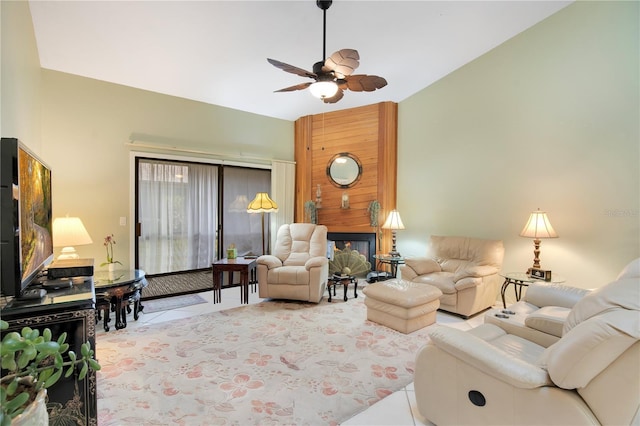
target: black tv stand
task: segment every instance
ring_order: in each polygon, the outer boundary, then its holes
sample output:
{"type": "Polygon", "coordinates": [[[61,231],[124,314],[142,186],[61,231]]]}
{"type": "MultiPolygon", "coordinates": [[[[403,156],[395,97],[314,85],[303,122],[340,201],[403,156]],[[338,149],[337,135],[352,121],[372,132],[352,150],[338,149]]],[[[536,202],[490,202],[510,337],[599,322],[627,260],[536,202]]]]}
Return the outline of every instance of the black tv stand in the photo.
{"type": "MultiPolygon", "coordinates": [[[[82,344],[88,341],[95,351],[95,295],[93,278],[81,284],[57,290],[49,288],[43,298],[26,299],[15,297],[0,310],[0,317],[9,323],[9,329],[0,334],[16,331],[19,332],[25,326],[41,330],[49,327],[58,338],[61,333],[66,332],[68,336],[67,341],[74,352],[80,353],[82,344]]],[[[97,380],[95,371],[91,370],[83,381],[76,381],[76,375],[61,378],[59,382],[48,389],[50,424],[72,423],[76,425],[93,426],[97,425],[97,380]]],[[[40,290],[39,285],[44,283],[35,283],[26,290],[40,290]]]]}

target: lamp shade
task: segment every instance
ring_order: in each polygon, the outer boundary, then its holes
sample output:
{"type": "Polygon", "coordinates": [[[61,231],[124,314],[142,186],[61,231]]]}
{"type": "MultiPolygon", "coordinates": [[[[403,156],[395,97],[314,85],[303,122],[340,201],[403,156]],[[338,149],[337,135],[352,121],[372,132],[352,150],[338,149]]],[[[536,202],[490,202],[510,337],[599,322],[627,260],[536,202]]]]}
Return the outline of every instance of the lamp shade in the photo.
{"type": "Polygon", "coordinates": [[[537,239],[546,238],[557,238],[558,235],[551,225],[546,212],[538,210],[531,213],[528,221],[519,236],[537,239]]]}
{"type": "Polygon", "coordinates": [[[406,229],[401,219],[399,212],[396,210],[392,210],[388,215],[386,220],[382,226],[383,229],[393,229],[391,230],[406,229]]]}
{"type": "Polygon", "coordinates": [[[243,212],[247,209],[248,201],[247,196],[245,195],[237,195],[234,201],[230,203],[229,210],[231,212],[243,212]]]}
{"type": "Polygon", "coordinates": [[[94,243],[79,217],[60,217],[54,219],[53,226],[53,245],[59,247],[86,245],[94,243]]]}
{"type": "Polygon", "coordinates": [[[264,213],[277,212],[278,208],[277,204],[272,200],[266,192],[258,192],[252,202],[248,205],[247,210],[248,213],[264,213]]]}

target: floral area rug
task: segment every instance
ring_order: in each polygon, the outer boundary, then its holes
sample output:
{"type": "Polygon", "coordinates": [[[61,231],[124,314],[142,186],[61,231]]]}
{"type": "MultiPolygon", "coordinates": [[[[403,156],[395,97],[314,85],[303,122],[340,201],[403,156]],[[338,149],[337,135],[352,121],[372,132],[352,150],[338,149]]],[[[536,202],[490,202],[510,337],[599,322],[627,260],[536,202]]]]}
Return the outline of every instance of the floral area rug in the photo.
{"type": "Polygon", "coordinates": [[[313,304],[278,301],[266,301],[256,304],[164,323],[113,332],[98,337],[97,354],[103,369],[98,372],[98,422],[101,426],[112,425],[334,425],[346,420],[383,398],[413,381],[415,353],[427,342],[428,327],[406,335],[367,320],[363,298],[313,304]]]}

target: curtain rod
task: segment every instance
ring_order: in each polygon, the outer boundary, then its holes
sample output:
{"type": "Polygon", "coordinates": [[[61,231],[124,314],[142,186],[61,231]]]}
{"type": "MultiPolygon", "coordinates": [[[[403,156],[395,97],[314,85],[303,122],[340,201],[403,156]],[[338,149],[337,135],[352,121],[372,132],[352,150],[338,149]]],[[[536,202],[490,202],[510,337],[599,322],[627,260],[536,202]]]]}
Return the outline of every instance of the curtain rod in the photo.
{"type": "Polygon", "coordinates": [[[278,160],[271,158],[248,156],[235,156],[207,151],[197,150],[172,146],[151,144],[133,140],[123,144],[126,146],[138,148],[145,148],[159,150],[179,152],[204,155],[206,156],[217,157],[222,160],[237,161],[248,161],[269,163],[270,164],[274,161],[285,162],[295,164],[295,161],[283,160],[278,160]]]}

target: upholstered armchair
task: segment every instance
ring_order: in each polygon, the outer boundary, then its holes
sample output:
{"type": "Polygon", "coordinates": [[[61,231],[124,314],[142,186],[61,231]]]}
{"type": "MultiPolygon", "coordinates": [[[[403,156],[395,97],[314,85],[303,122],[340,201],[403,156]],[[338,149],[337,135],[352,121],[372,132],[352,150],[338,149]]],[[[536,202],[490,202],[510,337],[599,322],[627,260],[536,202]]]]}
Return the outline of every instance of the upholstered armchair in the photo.
{"type": "Polygon", "coordinates": [[[563,325],[561,338],[547,348],[513,334],[494,324],[483,324],[467,332],[441,325],[430,333],[430,342],[419,351],[416,360],[414,385],[418,410],[423,417],[438,425],[456,424],[514,425],[525,424],[563,425],[594,424],[621,425],[640,424],[640,277],[636,266],[629,268],[616,280],[581,297],[571,309],[563,325]]]}
{"type": "Polygon", "coordinates": [[[406,280],[434,286],[441,290],[443,294],[440,300],[440,309],[467,317],[493,306],[496,300],[502,279],[498,274],[501,268],[504,255],[504,248],[502,240],[491,240],[462,237],[440,236],[431,236],[429,251],[429,257],[423,258],[405,259],[405,265],[400,268],[401,277],[406,280]]]}
{"type": "Polygon", "coordinates": [[[273,255],[262,255],[257,260],[257,275],[260,298],[265,298],[299,300],[319,303],[323,296],[328,279],[327,238],[327,227],[323,225],[318,225],[306,223],[283,224],[278,230],[273,255]]]}

